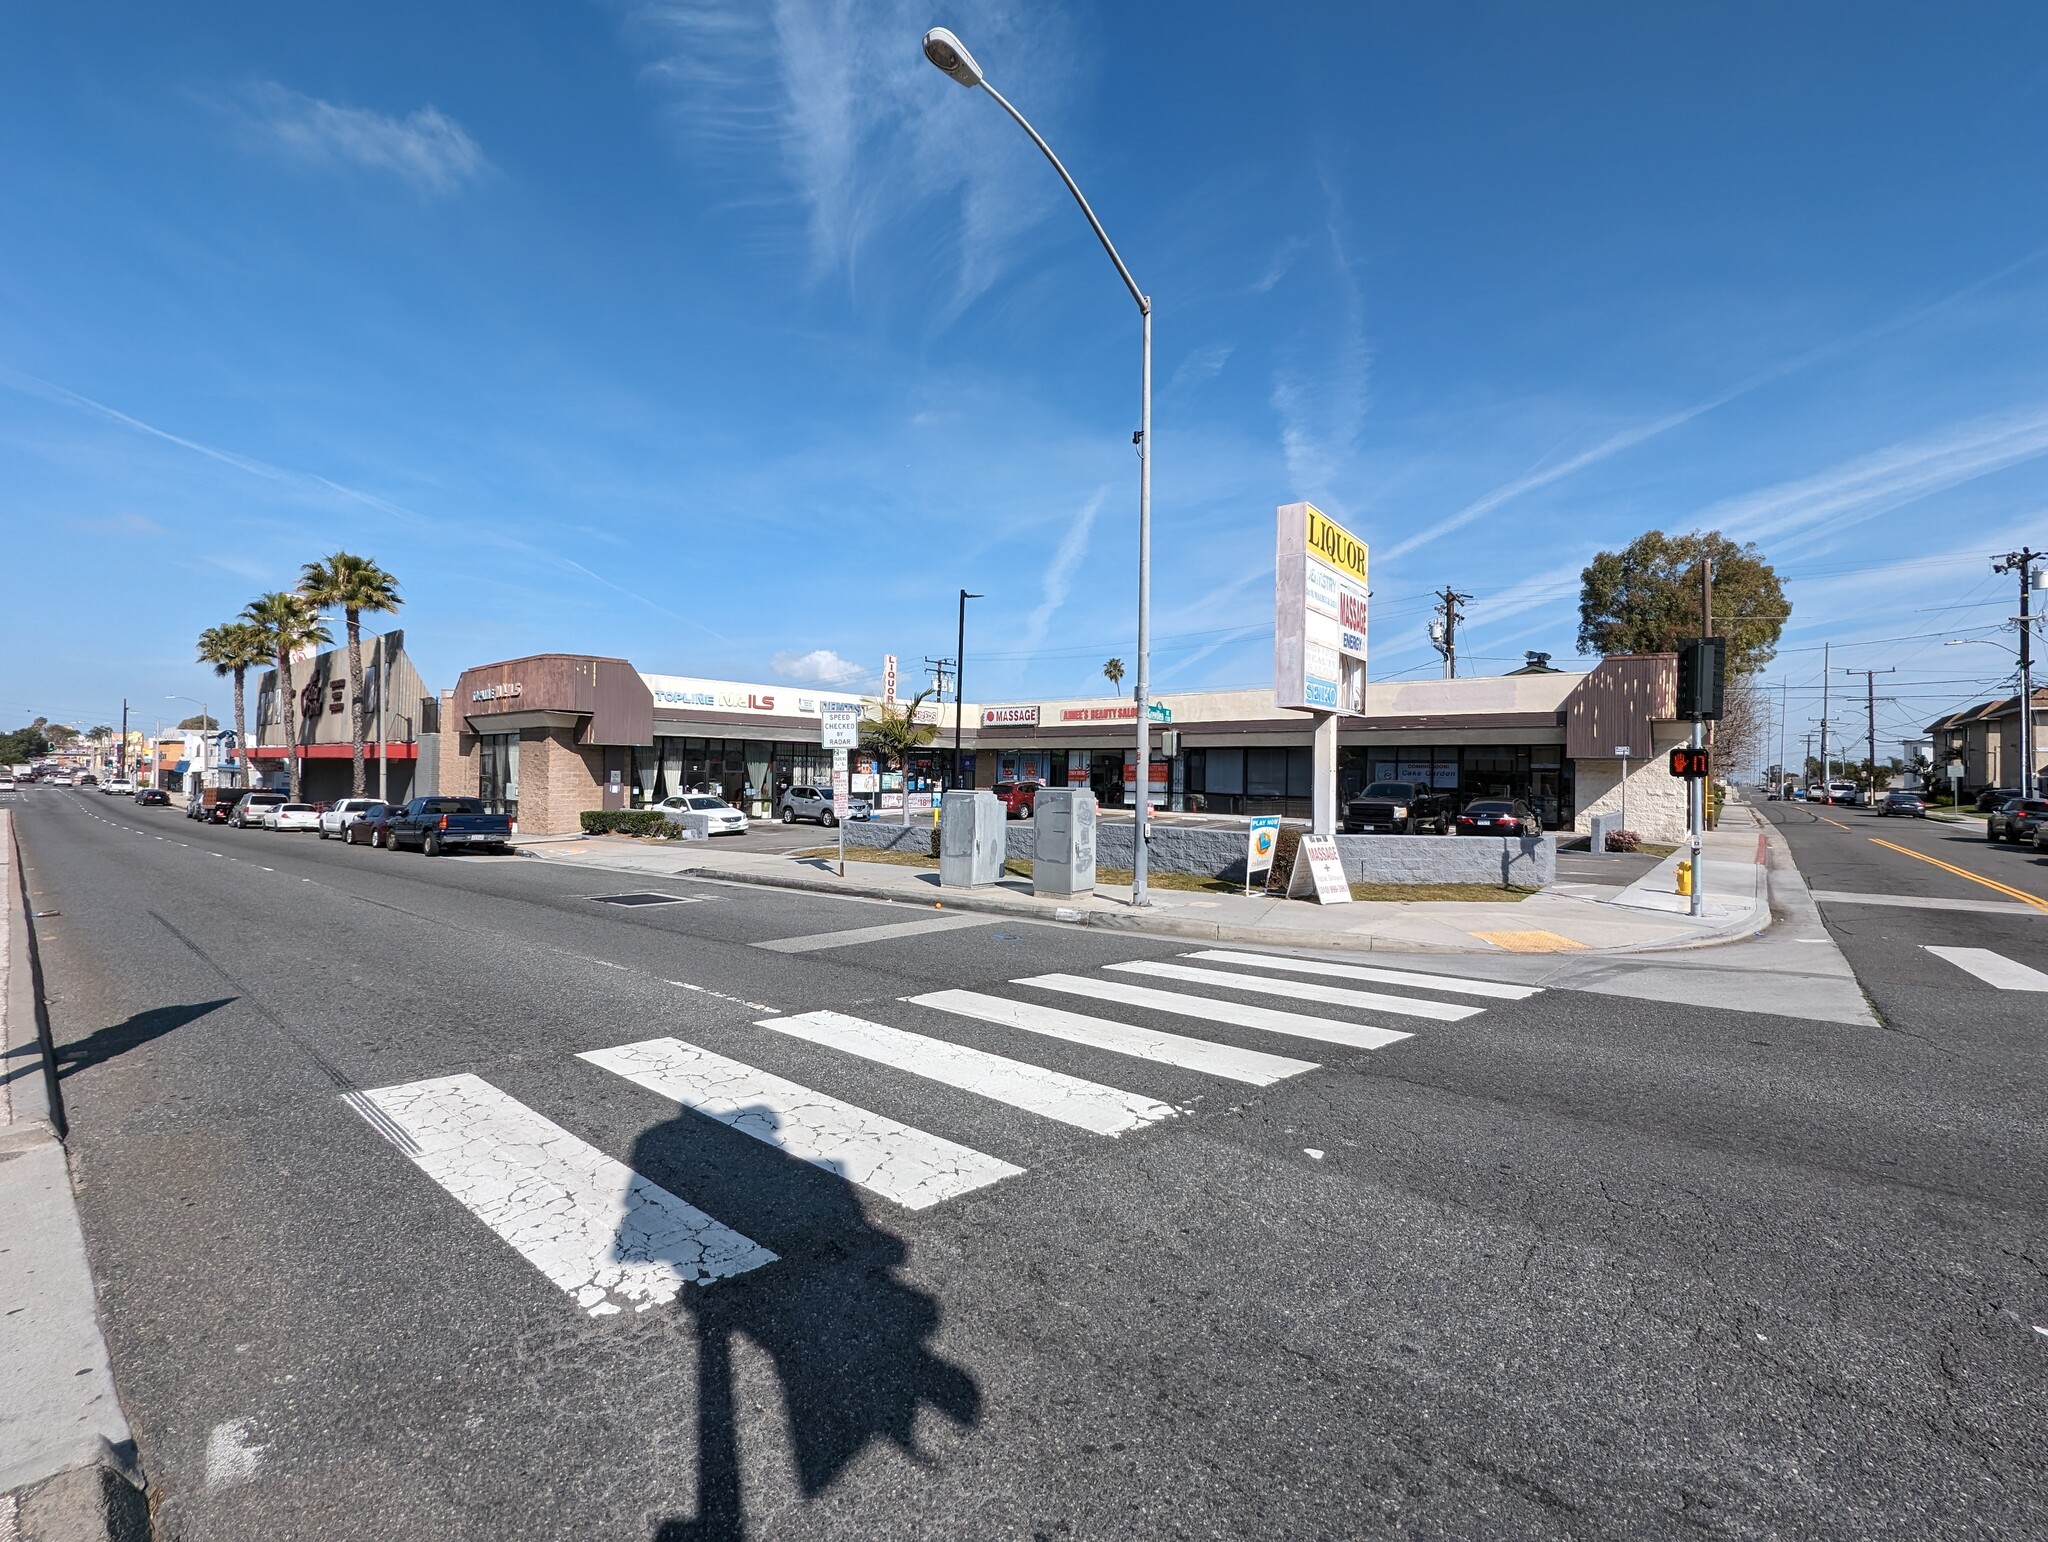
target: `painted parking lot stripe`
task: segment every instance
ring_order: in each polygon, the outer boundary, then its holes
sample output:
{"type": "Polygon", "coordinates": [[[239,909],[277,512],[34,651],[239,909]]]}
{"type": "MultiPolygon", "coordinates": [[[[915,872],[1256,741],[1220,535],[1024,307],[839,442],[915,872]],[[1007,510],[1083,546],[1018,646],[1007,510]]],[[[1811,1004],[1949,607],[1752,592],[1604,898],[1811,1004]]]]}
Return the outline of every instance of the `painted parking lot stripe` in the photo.
{"type": "Polygon", "coordinates": [[[758,1026],[952,1086],[1028,1112],[1111,1137],[1175,1116],[1169,1104],[1049,1069],[838,1012],[823,1010],[761,1021],[758,1026]]]}
{"type": "Polygon", "coordinates": [[[2048,974],[2017,962],[1989,949],[1945,946],[1927,946],[1926,950],[1998,989],[2007,991],[2048,992],[2048,974]]]}
{"type": "Polygon", "coordinates": [[[990,916],[952,915],[755,942],[753,947],[784,953],[798,953],[830,949],[968,927],[995,925],[997,918],[990,916]]]}
{"type": "Polygon", "coordinates": [[[917,1210],[1024,1172],[1022,1168],[687,1043],[664,1037],[611,1049],[583,1052],[580,1058],[909,1209],[917,1210]]]}
{"type": "Polygon", "coordinates": [[[1316,1068],[1316,1063],[1130,1025],[1057,1008],[959,989],[949,989],[906,999],[912,1004],[1252,1085],[1267,1085],[1316,1068]]]}
{"type": "Polygon", "coordinates": [[[1109,970],[1140,974],[1335,1005],[1362,1008],[1443,1021],[1457,1021],[1481,1013],[1485,1008],[1457,1003],[1444,1003],[1312,983],[1263,977],[1150,960],[1140,960],[1106,965],[1109,970]]]}
{"type": "Polygon", "coordinates": [[[425,1173],[593,1316],[612,1315],[628,1305],[640,1310],[673,1301],[683,1285],[717,1281],[776,1261],[776,1255],[655,1184],[474,1075],[463,1074],[348,1095],[346,1101],[425,1173]]]}
{"type": "Polygon", "coordinates": [[[1080,996],[1363,1049],[1377,1049],[1409,1037],[1410,1033],[1265,1007],[1197,996],[1123,982],[1059,973],[1016,979],[1013,984],[1080,996]]]}
{"type": "Polygon", "coordinates": [[[1541,987],[1470,979],[1278,955],[1257,954],[1225,950],[1204,950],[1182,956],[1218,963],[1312,974],[1328,977],[1407,986],[1506,1000],[1522,1000],[1541,993],[1541,987]]]}

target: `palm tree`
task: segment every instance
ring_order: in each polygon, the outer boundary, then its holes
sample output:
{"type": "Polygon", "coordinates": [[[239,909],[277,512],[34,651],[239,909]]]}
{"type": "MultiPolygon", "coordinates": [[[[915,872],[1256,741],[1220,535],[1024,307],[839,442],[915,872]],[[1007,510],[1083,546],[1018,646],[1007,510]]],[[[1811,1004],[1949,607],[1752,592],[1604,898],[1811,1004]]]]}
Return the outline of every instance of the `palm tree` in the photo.
{"type": "Polygon", "coordinates": [[[303,595],[292,591],[276,591],[258,597],[243,609],[241,621],[258,629],[278,669],[281,707],[289,756],[289,795],[294,802],[300,798],[302,773],[299,750],[298,704],[291,662],[293,654],[305,648],[331,642],[331,636],[320,620],[316,606],[303,595]]]}
{"type": "MultiPolygon", "coordinates": [[[[344,615],[348,645],[352,757],[352,796],[365,796],[365,737],[361,650],[361,617],[366,613],[394,613],[403,602],[399,597],[397,580],[370,559],[338,551],[324,561],[304,564],[298,591],[320,609],[340,609],[344,615]]],[[[380,698],[388,693],[389,681],[380,678],[380,698]]]]}
{"type": "Polygon", "coordinates": [[[206,629],[197,640],[198,661],[212,665],[217,677],[232,677],[234,693],[234,717],[237,757],[244,767],[248,767],[245,703],[245,680],[247,671],[264,663],[269,657],[267,636],[262,628],[246,621],[233,621],[206,629]]]}
{"type": "Polygon", "coordinates": [[[1125,665],[1120,658],[1112,657],[1104,664],[1103,672],[1120,695],[1120,683],[1125,673],[1125,665]]]}
{"type": "MultiPolygon", "coordinates": [[[[933,693],[930,688],[919,692],[906,706],[881,705],[877,719],[862,723],[861,744],[877,756],[884,771],[890,769],[892,762],[906,766],[910,752],[931,742],[936,736],[936,725],[917,721],[918,710],[933,693]]],[[[907,787],[903,807],[903,823],[909,823],[907,787]]]]}

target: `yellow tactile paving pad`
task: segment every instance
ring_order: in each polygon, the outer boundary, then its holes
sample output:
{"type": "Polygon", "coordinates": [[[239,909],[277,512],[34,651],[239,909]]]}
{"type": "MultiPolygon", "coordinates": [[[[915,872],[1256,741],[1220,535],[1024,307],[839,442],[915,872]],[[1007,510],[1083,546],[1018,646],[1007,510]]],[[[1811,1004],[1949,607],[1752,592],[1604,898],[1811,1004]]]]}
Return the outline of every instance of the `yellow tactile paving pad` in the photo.
{"type": "Polygon", "coordinates": [[[1476,931],[1469,934],[1506,951],[1526,953],[1584,950],[1587,945],[1556,933],[1545,930],[1494,931],[1476,931]]]}

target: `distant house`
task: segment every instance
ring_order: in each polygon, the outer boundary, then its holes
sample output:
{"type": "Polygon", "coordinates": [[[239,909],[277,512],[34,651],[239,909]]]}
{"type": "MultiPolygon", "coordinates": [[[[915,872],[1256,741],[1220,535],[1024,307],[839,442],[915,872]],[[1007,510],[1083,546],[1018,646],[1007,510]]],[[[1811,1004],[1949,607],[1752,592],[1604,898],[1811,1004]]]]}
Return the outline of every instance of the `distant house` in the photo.
{"type": "MultiPolygon", "coordinates": [[[[1937,783],[1947,780],[1951,763],[1963,766],[1962,783],[1966,793],[1995,786],[2020,788],[2022,779],[2019,696],[1978,703],[1947,715],[1926,726],[1925,732],[1932,741],[1931,757],[1937,783]]],[[[2048,761],[2048,685],[2034,690],[2032,702],[2036,775],[2048,761]]]]}

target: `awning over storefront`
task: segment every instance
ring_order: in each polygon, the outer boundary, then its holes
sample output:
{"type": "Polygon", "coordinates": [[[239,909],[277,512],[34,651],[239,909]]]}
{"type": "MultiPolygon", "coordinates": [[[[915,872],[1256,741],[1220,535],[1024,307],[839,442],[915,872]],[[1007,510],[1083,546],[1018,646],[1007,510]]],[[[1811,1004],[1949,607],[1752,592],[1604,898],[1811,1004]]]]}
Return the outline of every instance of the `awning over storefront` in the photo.
{"type": "MultiPolygon", "coordinates": [[[[298,748],[298,757],[305,760],[352,759],[351,744],[304,744],[298,748]]],[[[381,758],[393,760],[417,760],[419,745],[412,742],[394,742],[382,747],[381,758]]],[[[291,750],[285,746],[264,745],[251,747],[251,758],[265,760],[282,760],[290,758],[291,750]]],[[[380,746],[373,742],[363,746],[366,759],[380,759],[380,746]]],[[[234,763],[227,763],[218,769],[234,769],[234,763]]]]}

